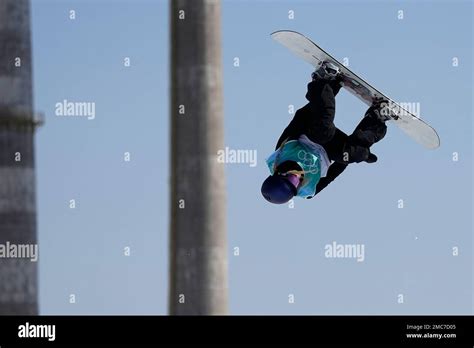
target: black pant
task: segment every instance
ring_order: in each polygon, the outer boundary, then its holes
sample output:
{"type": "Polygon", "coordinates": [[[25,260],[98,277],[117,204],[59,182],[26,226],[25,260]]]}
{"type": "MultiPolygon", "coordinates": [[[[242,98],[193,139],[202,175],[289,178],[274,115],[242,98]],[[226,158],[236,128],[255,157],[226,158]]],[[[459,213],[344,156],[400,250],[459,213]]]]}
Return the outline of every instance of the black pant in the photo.
{"type": "Polygon", "coordinates": [[[293,119],[281,136],[276,147],[279,147],[282,141],[288,138],[297,138],[302,134],[306,134],[310,140],[323,146],[327,152],[330,159],[340,163],[349,163],[366,161],[369,156],[371,146],[382,139],[386,135],[387,128],[384,122],[380,120],[373,112],[373,107],[368,109],[365,116],[357,126],[351,135],[347,135],[336,127],[334,123],[336,102],[335,98],[341,87],[339,83],[335,81],[319,80],[314,80],[308,84],[308,91],[305,98],[310,102],[297,111],[293,119]]]}

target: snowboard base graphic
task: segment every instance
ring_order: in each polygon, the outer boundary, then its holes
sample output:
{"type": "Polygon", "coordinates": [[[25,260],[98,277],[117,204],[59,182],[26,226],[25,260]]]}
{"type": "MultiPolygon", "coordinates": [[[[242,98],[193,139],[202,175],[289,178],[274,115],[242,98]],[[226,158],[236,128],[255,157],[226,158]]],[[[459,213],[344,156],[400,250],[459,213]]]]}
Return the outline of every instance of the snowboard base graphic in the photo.
{"type": "Polygon", "coordinates": [[[387,101],[392,117],[392,121],[409,136],[425,147],[430,149],[434,149],[440,146],[440,140],[436,131],[429,125],[419,118],[385,95],[361,78],[321,48],[308,38],[298,32],[282,30],[272,33],[271,37],[310,64],[315,68],[319,67],[323,62],[330,62],[337,65],[340,69],[342,76],[342,86],[351,93],[356,96],[369,106],[377,99],[383,99],[387,101]]]}

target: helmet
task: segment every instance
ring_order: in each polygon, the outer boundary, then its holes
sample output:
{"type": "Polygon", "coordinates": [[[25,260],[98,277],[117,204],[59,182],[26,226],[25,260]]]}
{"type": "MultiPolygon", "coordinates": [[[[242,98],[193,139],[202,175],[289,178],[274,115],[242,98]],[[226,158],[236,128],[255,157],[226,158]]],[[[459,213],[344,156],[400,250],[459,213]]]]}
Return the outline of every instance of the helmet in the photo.
{"type": "Polygon", "coordinates": [[[297,188],[290,180],[283,176],[277,174],[268,177],[263,183],[261,188],[261,192],[265,199],[271,203],[278,204],[283,204],[287,202],[295,196],[297,192],[297,188]]]}
{"type": "Polygon", "coordinates": [[[312,75],[314,80],[315,77],[322,79],[330,80],[334,80],[339,74],[340,73],[340,69],[336,64],[326,61],[322,62],[320,66],[315,70],[312,75]]]}

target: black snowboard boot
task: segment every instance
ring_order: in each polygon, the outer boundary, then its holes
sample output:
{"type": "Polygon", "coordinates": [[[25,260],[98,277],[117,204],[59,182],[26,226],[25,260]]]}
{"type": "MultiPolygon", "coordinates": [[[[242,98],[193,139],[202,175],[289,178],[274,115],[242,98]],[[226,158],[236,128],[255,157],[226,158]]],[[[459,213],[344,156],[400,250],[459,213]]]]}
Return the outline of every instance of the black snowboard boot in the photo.
{"type": "Polygon", "coordinates": [[[385,122],[389,120],[395,119],[399,118],[393,112],[390,107],[390,102],[382,98],[379,98],[374,100],[372,105],[367,111],[365,115],[365,117],[372,117],[377,118],[380,122],[385,122]]]}
{"type": "Polygon", "coordinates": [[[332,89],[335,96],[337,95],[342,86],[342,81],[343,77],[341,73],[340,68],[336,65],[332,63],[328,62],[323,62],[311,75],[313,81],[319,81],[323,83],[329,84],[332,89]]]}

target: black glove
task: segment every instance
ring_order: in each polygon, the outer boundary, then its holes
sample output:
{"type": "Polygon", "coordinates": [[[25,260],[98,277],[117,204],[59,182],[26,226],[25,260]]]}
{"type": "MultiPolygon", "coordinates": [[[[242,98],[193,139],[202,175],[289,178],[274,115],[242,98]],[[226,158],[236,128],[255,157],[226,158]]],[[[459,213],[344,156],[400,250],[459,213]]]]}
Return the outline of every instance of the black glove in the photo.
{"type": "Polygon", "coordinates": [[[343,151],[343,160],[339,161],[347,164],[352,163],[358,163],[362,162],[373,163],[377,161],[377,156],[370,152],[370,148],[362,145],[358,144],[350,140],[345,145],[343,151]]]}
{"type": "Polygon", "coordinates": [[[376,155],[372,153],[369,153],[369,155],[367,159],[364,161],[368,163],[373,163],[377,162],[378,159],[376,155]]]}

